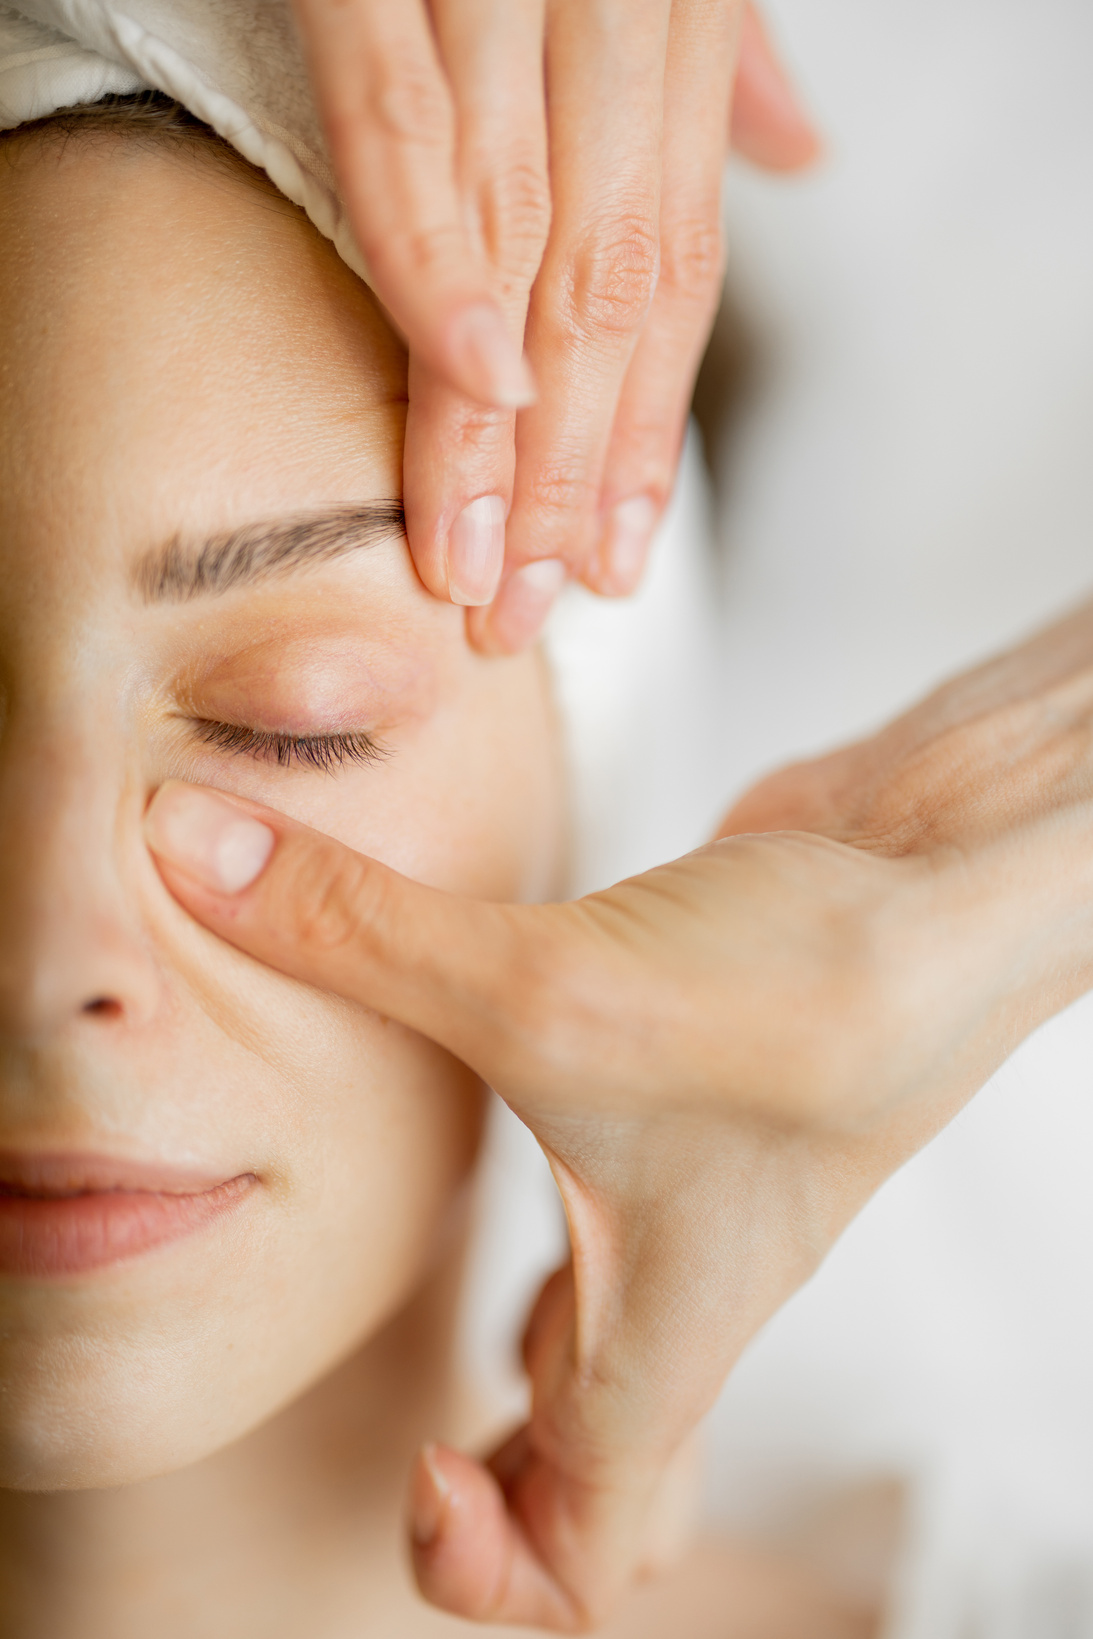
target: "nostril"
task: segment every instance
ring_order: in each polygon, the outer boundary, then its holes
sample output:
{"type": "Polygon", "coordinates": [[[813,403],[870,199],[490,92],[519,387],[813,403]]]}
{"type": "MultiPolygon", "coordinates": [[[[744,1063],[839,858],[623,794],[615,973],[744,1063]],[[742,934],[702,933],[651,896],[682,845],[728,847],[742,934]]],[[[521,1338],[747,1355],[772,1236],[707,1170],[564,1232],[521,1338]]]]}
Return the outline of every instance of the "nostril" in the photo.
{"type": "Polygon", "coordinates": [[[106,1019],[111,1019],[119,1017],[122,1011],[121,1003],[110,997],[97,997],[85,1003],[82,1010],[85,1014],[106,1019]]]}

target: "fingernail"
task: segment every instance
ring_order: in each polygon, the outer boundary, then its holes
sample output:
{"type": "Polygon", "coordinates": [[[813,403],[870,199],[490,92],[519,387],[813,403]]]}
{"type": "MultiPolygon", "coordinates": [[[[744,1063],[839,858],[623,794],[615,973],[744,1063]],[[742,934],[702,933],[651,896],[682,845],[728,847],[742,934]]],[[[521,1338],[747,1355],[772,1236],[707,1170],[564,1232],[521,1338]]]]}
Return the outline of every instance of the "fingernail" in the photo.
{"type": "Polygon", "coordinates": [[[638,495],[616,504],[608,514],[601,548],[602,590],[610,595],[625,596],[634,591],[641,580],[657,519],[657,509],[650,496],[638,495]]]}
{"type": "Polygon", "coordinates": [[[528,564],[513,573],[502,587],[490,612],[489,631],[493,643],[508,652],[519,652],[535,640],[567,578],[566,564],[559,559],[541,559],[528,564]]]}
{"type": "Polygon", "coordinates": [[[499,408],[518,409],[533,403],[536,396],[534,383],[529,369],[510,333],[500,310],[491,303],[481,302],[465,308],[453,324],[453,348],[458,364],[462,366],[468,389],[479,401],[499,408]]]}
{"type": "Polygon", "coordinates": [[[255,881],[268,861],[276,839],[272,829],[243,814],[237,807],[208,790],[173,782],[156,792],[143,820],[145,837],[150,850],[215,892],[232,895],[237,893],[255,881]]]}
{"type": "Polygon", "coordinates": [[[410,1529],[415,1546],[427,1548],[436,1540],[451,1494],[451,1489],[438,1464],[436,1446],[428,1443],[420,1450],[414,1472],[410,1502],[410,1529]]]}
{"type": "Polygon", "coordinates": [[[503,564],[505,543],[505,503],[499,495],[484,495],[468,503],[453,521],[449,535],[448,552],[448,590],[452,602],[466,606],[490,604],[496,592],[503,564]]]}

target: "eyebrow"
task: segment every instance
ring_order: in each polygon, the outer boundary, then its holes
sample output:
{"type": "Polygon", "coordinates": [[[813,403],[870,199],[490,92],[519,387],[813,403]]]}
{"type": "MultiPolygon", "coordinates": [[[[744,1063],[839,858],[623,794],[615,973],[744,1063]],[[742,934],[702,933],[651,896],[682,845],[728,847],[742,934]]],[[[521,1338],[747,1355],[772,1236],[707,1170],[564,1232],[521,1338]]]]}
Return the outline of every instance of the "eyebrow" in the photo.
{"type": "Polygon", "coordinates": [[[179,535],[139,558],[132,573],[133,584],[145,602],[177,602],[218,595],[370,547],[405,531],[402,501],[381,500],[248,524],[194,543],[179,535]]]}

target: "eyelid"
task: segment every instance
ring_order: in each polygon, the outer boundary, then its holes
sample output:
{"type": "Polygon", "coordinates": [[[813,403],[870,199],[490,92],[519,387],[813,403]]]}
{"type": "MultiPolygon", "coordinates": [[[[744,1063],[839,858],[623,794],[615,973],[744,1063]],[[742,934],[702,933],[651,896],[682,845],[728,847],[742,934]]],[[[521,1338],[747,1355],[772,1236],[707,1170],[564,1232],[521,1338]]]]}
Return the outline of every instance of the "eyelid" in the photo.
{"type": "Polygon", "coordinates": [[[259,729],[210,719],[196,718],[192,720],[198,736],[207,744],[233,755],[248,755],[257,760],[274,761],[280,767],[306,766],[325,773],[334,773],[346,765],[366,765],[382,760],[390,753],[364,731],[338,731],[325,734],[303,734],[259,729]]]}
{"type": "Polygon", "coordinates": [[[392,640],[361,640],[358,622],[353,631],[330,631],[331,610],[326,609],[323,628],[309,632],[303,614],[296,612],[293,624],[282,623],[248,643],[235,636],[222,645],[213,643],[208,654],[195,656],[171,681],[171,703],[188,717],[249,725],[306,736],[320,726],[324,733],[350,732],[363,724],[374,731],[424,717],[435,707],[436,667],[431,654],[392,640]]]}

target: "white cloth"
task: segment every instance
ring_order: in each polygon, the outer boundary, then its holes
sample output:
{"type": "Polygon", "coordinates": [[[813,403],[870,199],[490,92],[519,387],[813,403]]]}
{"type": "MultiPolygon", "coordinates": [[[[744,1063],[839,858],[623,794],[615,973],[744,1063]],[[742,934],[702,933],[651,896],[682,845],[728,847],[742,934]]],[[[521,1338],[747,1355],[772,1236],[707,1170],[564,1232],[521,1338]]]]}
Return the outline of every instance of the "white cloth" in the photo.
{"type": "Polygon", "coordinates": [[[360,276],[368,274],[340,202],[295,32],[289,0],[22,0],[15,6],[0,5],[0,129],[8,129],[72,105],[95,102],[107,94],[153,88],[174,97],[268,175],[276,186],[305,212],[360,276]]]}

